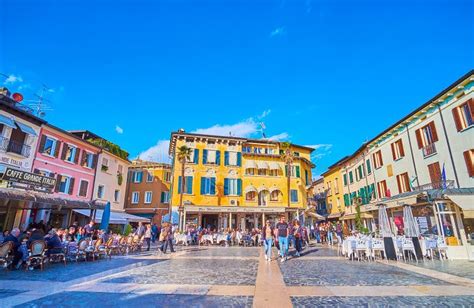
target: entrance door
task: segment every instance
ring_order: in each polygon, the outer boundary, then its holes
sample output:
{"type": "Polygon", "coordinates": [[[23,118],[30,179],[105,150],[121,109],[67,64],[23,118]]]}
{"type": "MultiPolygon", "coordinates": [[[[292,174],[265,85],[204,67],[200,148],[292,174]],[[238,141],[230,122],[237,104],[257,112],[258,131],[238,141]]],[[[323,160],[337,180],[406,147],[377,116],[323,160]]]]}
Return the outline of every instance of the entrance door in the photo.
{"type": "Polygon", "coordinates": [[[216,214],[203,214],[202,217],[202,225],[200,225],[204,228],[207,228],[213,230],[217,230],[218,222],[218,215],[216,214]]]}
{"type": "Polygon", "coordinates": [[[266,206],[268,202],[269,194],[270,193],[266,190],[262,190],[264,191],[259,192],[258,197],[260,207],[261,206],[266,206]]]}

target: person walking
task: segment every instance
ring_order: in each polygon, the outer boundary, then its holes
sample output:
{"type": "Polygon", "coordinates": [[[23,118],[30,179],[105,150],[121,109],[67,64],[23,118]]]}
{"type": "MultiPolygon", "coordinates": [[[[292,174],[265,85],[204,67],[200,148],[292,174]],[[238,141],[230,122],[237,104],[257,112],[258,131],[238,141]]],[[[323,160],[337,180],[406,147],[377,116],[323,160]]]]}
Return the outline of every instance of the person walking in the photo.
{"type": "Polygon", "coordinates": [[[170,247],[171,254],[172,253],[176,252],[175,251],[173,247],[173,239],[172,226],[169,224],[166,225],[166,226],[162,228],[161,237],[162,235],[163,240],[163,244],[161,250],[164,253],[166,253],[168,246],[170,247]]]}
{"type": "Polygon", "coordinates": [[[281,262],[285,262],[283,261],[287,260],[288,246],[289,226],[286,222],[285,220],[285,216],[281,215],[279,223],[277,223],[276,228],[278,231],[278,240],[280,248],[280,252],[281,262]]]}
{"type": "Polygon", "coordinates": [[[147,223],[146,228],[144,235],[144,238],[147,245],[147,251],[150,251],[151,240],[152,236],[152,229],[150,224],[148,224],[147,223]]]}
{"type": "Polygon", "coordinates": [[[293,225],[293,234],[295,241],[295,247],[296,251],[295,255],[298,257],[299,257],[302,249],[303,231],[303,230],[298,220],[294,220],[293,225]]]}
{"type": "Polygon", "coordinates": [[[135,230],[134,235],[135,235],[141,238],[144,234],[145,232],[145,227],[142,222],[139,222],[138,228],[135,230]]]}
{"type": "Polygon", "coordinates": [[[271,221],[267,220],[265,225],[262,230],[262,237],[264,244],[265,258],[267,261],[271,261],[272,257],[272,248],[274,233],[274,229],[271,225],[271,221]]]}
{"type": "Polygon", "coordinates": [[[332,246],[333,244],[333,237],[334,227],[332,223],[330,222],[328,223],[327,232],[327,240],[329,245],[332,246]]]}
{"type": "Polygon", "coordinates": [[[336,225],[336,234],[338,242],[338,245],[341,245],[342,244],[343,234],[342,226],[340,222],[338,221],[336,225]]]}
{"type": "Polygon", "coordinates": [[[154,244],[155,243],[158,236],[158,228],[156,224],[157,223],[153,223],[152,227],[151,228],[151,233],[152,235],[151,240],[154,244]]]}

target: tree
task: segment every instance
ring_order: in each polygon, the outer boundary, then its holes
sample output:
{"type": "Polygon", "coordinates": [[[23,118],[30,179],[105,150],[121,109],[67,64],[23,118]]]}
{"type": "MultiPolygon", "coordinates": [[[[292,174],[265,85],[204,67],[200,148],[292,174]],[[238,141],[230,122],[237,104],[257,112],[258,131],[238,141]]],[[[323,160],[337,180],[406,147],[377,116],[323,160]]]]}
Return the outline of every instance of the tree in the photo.
{"type": "MultiPolygon", "coordinates": [[[[179,209],[180,219],[179,224],[180,222],[179,228],[181,231],[181,219],[183,208],[183,197],[185,185],[185,178],[184,176],[185,172],[185,168],[186,162],[188,162],[189,161],[191,157],[192,149],[186,146],[187,145],[183,145],[178,148],[177,157],[178,162],[181,163],[181,167],[180,196],[179,209]]],[[[172,206],[170,201],[169,215],[170,219],[170,223],[172,223],[172,206]]]]}
{"type": "Polygon", "coordinates": [[[284,142],[280,144],[281,151],[283,149],[282,158],[285,162],[286,167],[287,187],[287,206],[289,209],[291,202],[290,204],[291,182],[292,164],[294,159],[294,155],[291,151],[291,144],[288,142],[284,142]]]}

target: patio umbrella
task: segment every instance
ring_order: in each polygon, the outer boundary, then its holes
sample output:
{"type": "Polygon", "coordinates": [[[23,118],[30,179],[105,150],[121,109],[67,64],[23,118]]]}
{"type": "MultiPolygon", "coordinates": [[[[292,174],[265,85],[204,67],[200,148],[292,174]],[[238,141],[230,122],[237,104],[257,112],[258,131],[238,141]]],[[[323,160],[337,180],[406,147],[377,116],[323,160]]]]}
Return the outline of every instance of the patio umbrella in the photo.
{"type": "MultiPolygon", "coordinates": [[[[174,211],[172,213],[172,224],[177,225],[179,221],[179,216],[178,212],[174,211]]],[[[162,216],[162,222],[170,222],[170,219],[169,214],[167,214],[162,216]]]]}
{"type": "Polygon", "coordinates": [[[390,237],[393,235],[391,226],[387,213],[387,206],[384,204],[379,204],[379,210],[378,215],[380,234],[381,232],[382,237],[390,237]]]}
{"type": "Polygon", "coordinates": [[[100,229],[103,230],[107,230],[109,225],[111,208],[110,202],[107,202],[107,203],[103,212],[101,222],[100,229]]]}
{"type": "Polygon", "coordinates": [[[409,237],[417,237],[419,236],[419,232],[418,225],[414,219],[411,206],[407,204],[405,204],[403,210],[404,230],[405,235],[409,237]]]}

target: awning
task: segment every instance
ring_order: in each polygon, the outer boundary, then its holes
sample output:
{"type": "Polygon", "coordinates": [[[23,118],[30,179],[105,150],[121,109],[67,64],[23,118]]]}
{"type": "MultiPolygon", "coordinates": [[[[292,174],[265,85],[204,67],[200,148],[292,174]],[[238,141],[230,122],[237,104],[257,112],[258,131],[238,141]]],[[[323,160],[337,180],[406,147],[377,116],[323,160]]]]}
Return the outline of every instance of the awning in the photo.
{"type": "Polygon", "coordinates": [[[277,187],[272,187],[269,189],[270,193],[273,193],[275,191],[280,191],[281,193],[281,190],[277,187]]]}
{"type": "Polygon", "coordinates": [[[37,136],[37,134],[33,128],[29,126],[18,121],[15,121],[15,122],[20,129],[21,131],[25,133],[33,136],[37,136]]]}
{"type": "Polygon", "coordinates": [[[257,192],[257,189],[253,186],[249,185],[251,186],[247,186],[244,190],[244,192],[245,194],[249,192],[257,192]]]}
{"type": "Polygon", "coordinates": [[[333,213],[329,215],[328,216],[327,218],[329,219],[338,218],[342,216],[342,213],[338,212],[340,213],[333,213]]]}
{"type": "Polygon", "coordinates": [[[314,218],[318,221],[322,221],[326,219],[325,217],[316,213],[312,212],[306,212],[305,214],[314,218]]]}
{"type": "Polygon", "coordinates": [[[257,163],[256,165],[255,161],[251,160],[249,160],[245,162],[245,169],[257,169],[257,163]]]}
{"type": "Polygon", "coordinates": [[[260,186],[258,189],[258,192],[267,191],[269,191],[269,188],[264,186],[260,186]]]}
{"type": "Polygon", "coordinates": [[[16,128],[16,127],[13,120],[12,119],[0,114],[0,124],[2,124],[11,128],[17,129],[16,128]]]}
{"type": "MultiPolygon", "coordinates": [[[[128,214],[124,212],[117,212],[111,211],[110,216],[110,224],[119,224],[123,225],[128,223],[131,222],[150,222],[150,219],[145,218],[134,215],[128,214]]],[[[97,210],[96,212],[95,219],[95,223],[101,223],[102,216],[103,214],[103,210],[97,210]]],[[[89,217],[90,215],[90,210],[74,209],[73,211],[82,215],[89,217]]]]}
{"type": "Polygon", "coordinates": [[[269,166],[267,162],[263,161],[257,161],[257,165],[258,169],[269,169],[269,166]]]}
{"type": "MultiPolygon", "coordinates": [[[[341,216],[341,220],[348,220],[355,219],[356,214],[350,214],[346,215],[345,214],[342,218],[341,216]]],[[[362,218],[360,219],[372,219],[373,217],[373,215],[368,213],[361,213],[360,217],[362,218]]]]}
{"type": "Polygon", "coordinates": [[[448,198],[452,201],[458,206],[462,209],[462,212],[465,219],[474,219],[474,198],[472,194],[467,194],[465,195],[448,195],[448,198]]]}
{"type": "Polygon", "coordinates": [[[275,162],[270,162],[269,166],[270,170],[280,170],[281,168],[279,164],[275,162]]]}

